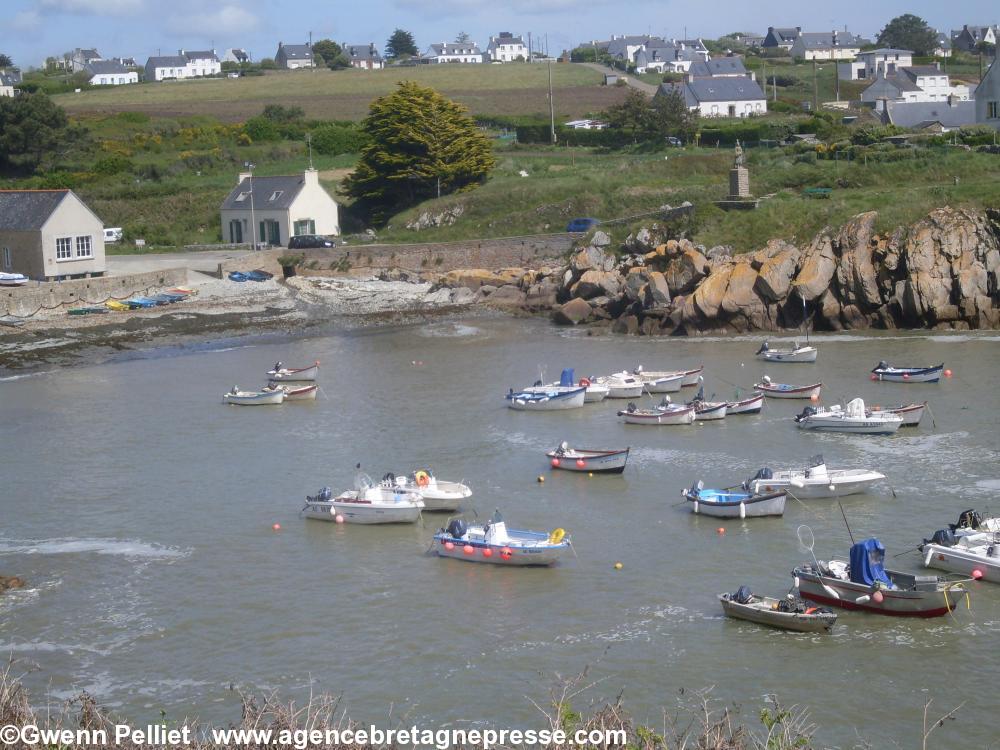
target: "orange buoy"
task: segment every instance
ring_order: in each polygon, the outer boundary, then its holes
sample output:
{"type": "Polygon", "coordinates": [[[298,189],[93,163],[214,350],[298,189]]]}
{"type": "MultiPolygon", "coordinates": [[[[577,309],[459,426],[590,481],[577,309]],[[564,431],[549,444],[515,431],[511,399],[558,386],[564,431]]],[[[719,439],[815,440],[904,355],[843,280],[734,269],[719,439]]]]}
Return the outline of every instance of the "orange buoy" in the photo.
{"type": "Polygon", "coordinates": [[[277,531],[281,530],[281,526],[279,523],[275,523],[271,526],[273,530],[277,531]]]}

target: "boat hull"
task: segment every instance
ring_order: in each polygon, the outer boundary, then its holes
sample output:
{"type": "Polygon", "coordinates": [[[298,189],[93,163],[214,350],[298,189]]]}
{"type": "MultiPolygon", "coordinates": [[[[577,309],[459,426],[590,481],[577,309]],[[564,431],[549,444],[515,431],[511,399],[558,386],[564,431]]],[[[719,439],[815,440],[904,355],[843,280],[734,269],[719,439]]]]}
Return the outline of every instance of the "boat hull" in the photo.
{"type": "Polygon", "coordinates": [[[471,489],[462,483],[445,481],[436,481],[424,487],[416,487],[424,501],[424,510],[432,512],[453,511],[457,510],[462,501],[472,495],[471,489]]]}
{"type": "Polygon", "coordinates": [[[704,370],[704,366],[699,367],[691,370],[681,371],[682,377],[682,381],[681,383],[682,387],[692,387],[698,385],[699,380],[704,370]]]}
{"type": "Polygon", "coordinates": [[[285,386],[283,389],[286,394],[285,401],[300,401],[315,400],[318,390],[318,386],[314,384],[301,387],[293,387],[285,386]]]}
{"type": "Polygon", "coordinates": [[[620,473],[624,472],[630,449],[612,451],[594,451],[582,449],[575,449],[561,453],[557,451],[550,451],[545,454],[551,459],[551,464],[554,469],[590,473],[620,473]]]}
{"type": "Polygon", "coordinates": [[[890,413],[902,417],[903,421],[900,426],[907,427],[918,426],[928,402],[923,403],[904,405],[903,406],[875,408],[871,409],[869,413],[879,413],[877,412],[890,413]]]}
{"type": "Polygon", "coordinates": [[[247,406],[276,405],[283,403],[286,397],[285,391],[278,389],[274,391],[266,393],[240,393],[236,394],[228,393],[223,396],[224,403],[235,405],[247,406]]]}
{"type": "Polygon", "coordinates": [[[318,374],[318,363],[308,367],[295,369],[291,368],[284,368],[280,371],[268,370],[268,377],[270,382],[314,382],[318,374]]]}
{"type": "Polygon", "coordinates": [[[610,390],[602,385],[592,384],[587,386],[584,399],[584,403],[598,403],[606,399],[610,390]]]}
{"type": "Polygon", "coordinates": [[[712,421],[725,419],[727,413],[728,405],[725,401],[717,404],[713,404],[695,408],[695,421],[712,421]]]}
{"type": "Polygon", "coordinates": [[[641,397],[644,391],[644,383],[623,385],[607,384],[608,389],[607,399],[625,399],[641,397]]]}
{"type": "Polygon", "coordinates": [[[923,591],[881,589],[883,601],[879,603],[870,598],[874,591],[873,587],[828,576],[820,576],[800,566],[792,571],[799,583],[799,591],[802,598],[830,606],[889,616],[930,618],[942,616],[954,610],[966,591],[957,584],[952,589],[937,587],[923,591]],[[835,596],[824,588],[824,584],[836,594],[835,596]]]}
{"type": "Polygon", "coordinates": [[[798,350],[766,350],[756,354],[757,358],[763,361],[778,363],[812,363],[816,362],[818,355],[818,350],[812,347],[804,347],[798,350]]]}
{"type": "Polygon", "coordinates": [[[753,480],[748,488],[755,492],[768,492],[778,490],[785,490],[800,499],[817,499],[842,497],[866,492],[875,483],[885,479],[885,476],[877,472],[869,472],[850,470],[835,470],[822,477],[813,478],[805,477],[803,472],[776,472],[771,479],[761,480],[753,480]]]}
{"type": "Polygon", "coordinates": [[[837,614],[830,612],[805,613],[783,612],[776,610],[778,600],[765,597],[758,604],[742,604],[733,600],[728,593],[719,595],[719,600],[726,615],[730,617],[790,631],[815,633],[830,632],[837,619],[837,614]]]}
{"type": "Polygon", "coordinates": [[[842,419],[818,417],[805,417],[797,422],[798,428],[806,430],[823,431],[855,434],[886,435],[894,434],[900,427],[902,419],[891,421],[868,419],[842,419]]]}
{"type": "Polygon", "coordinates": [[[762,411],[764,397],[762,393],[748,399],[737,401],[727,403],[727,415],[756,414],[762,411]]]}
{"type": "Polygon", "coordinates": [[[873,379],[886,382],[903,383],[938,383],[945,367],[943,363],[939,365],[925,368],[876,368],[872,371],[873,379]]]}
{"type": "Polygon", "coordinates": [[[775,384],[759,383],[754,387],[763,393],[763,395],[769,398],[784,399],[810,399],[814,396],[819,397],[822,387],[822,383],[803,386],[790,387],[785,384],[775,384]]]}
{"type": "MultiPolygon", "coordinates": [[[[961,542],[951,548],[929,542],[922,548],[924,568],[934,568],[971,577],[975,576],[974,571],[979,571],[978,580],[994,583],[1000,583],[1000,556],[990,556],[987,549],[994,544],[984,542],[970,547],[961,542]]],[[[965,540],[975,539],[976,535],[961,537],[965,540]]],[[[996,542],[995,549],[1000,551],[1000,542],[996,542]]],[[[990,538],[994,535],[983,535],[982,539],[990,538]]]]}
{"type": "Polygon", "coordinates": [[[695,421],[695,411],[693,407],[668,411],[652,410],[621,411],[619,414],[626,424],[643,425],[689,425],[695,421]]]}
{"type": "Polygon", "coordinates": [[[569,549],[569,542],[564,542],[544,547],[522,547],[515,544],[501,545],[453,538],[443,535],[436,535],[433,544],[433,551],[440,556],[471,562],[517,567],[536,566],[550,566],[557,562],[569,549]],[[504,554],[504,549],[509,550],[510,554],[504,554]],[[451,543],[451,550],[446,546],[451,543]]]}
{"type": "Polygon", "coordinates": [[[786,492],[780,491],[766,495],[750,497],[744,500],[736,501],[725,500],[719,501],[713,501],[710,496],[702,496],[685,493],[685,497],[691,504],[692,513],[720,518],[744,518],[774,516],[783,516],[786,498],[786,492]]]}
{"type": "Polygon", "coordinates": [[[682,382],[684,378],[684,374],[665,374],[661,376],[654,373],[647,374],[643,373],[642,378],[646,392],[651,393],[669,393],[681,391],[682,386],[682,382]]]}
{"type": "MultiPolygon", "coordinates": [[[[419,520],[422,507],[411,503],[370,503],[342,502],[334,500],[331,504],[336,511],[331,515],[335,519],[337,514],[341,515],[346,523],[365,524],[415,523],[419,520]]],[[[328,517],[322,520],[330,520],[328,517]]]]}
{"type": "Polygon", "coordinates": [[[582,407],[585,401],[586,387],[580,387],[560,392],[552,392],[552,395],[545,395],[548,391],[526,391],[507,395],[509,409],[523,411],[544,411],[561,410],[582,407]]]}

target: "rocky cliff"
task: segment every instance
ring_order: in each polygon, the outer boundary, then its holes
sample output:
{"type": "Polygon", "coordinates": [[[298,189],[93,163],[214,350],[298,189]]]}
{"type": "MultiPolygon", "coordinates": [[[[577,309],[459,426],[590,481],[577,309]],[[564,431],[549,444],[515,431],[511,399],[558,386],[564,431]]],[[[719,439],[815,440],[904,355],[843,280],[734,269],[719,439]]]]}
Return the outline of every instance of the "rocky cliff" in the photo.
{"type": "MultiPolygon", "coordinates": [[[[775,239],[754,253],[734,256],[723,246],[708,251],[685,240],[656,243],[656,227],[628,237],[618,253],[610,252],[610,238],[600,231],[561,268],[519,269],[479,275],[479,296],[501,307],[550,312],[557,323],[573,325],[607,320],[615,331],[626,333],[695,335],[707,333],[797,329],[807,317],[816,330],[912,328],[962,329],[995,328],[1000,324],[1000,300],[997,277],[1000,266],[1000,210],[977,212],[944,207],[911,226],[886,235],[875,232],[877,212],[860,213],[840,229],[825,229],[803,248],[775,239]]],[[[441,280],[445,286],[471,285],[476,273],[453,272],[441,280]]]]}

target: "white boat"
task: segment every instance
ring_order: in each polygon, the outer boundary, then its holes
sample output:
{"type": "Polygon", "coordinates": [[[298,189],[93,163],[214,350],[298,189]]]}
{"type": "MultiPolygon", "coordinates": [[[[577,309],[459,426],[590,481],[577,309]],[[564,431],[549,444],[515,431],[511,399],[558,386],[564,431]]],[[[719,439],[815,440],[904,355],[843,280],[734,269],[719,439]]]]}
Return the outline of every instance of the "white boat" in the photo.
{"type": "Polygon", "coordinates": [[[837,614],[826,608],[818,607],[791,596],[780,599],[753,594],[746,586],[740,586],[736,592],[720,594],[718,598],[727,616],[777,628],[799,632],[830,632],[837,619],[837,614]]]}
{"type": "Polygon", "coordinates": [[[683,372],[645,372],[640,364],[636,369],[633,374],[641,380],[644,384],[646,392],[651,393],[668,393],[680,391],[685,375],[683,372]]]}
{"type": "Polygon", "coordinates": [[[687,404],[695,408],[695,421],[709,421],[726,419],[728,408],[728,402],[713,402],[696,399],[687,404]]]}
{"type": "Polygon", "coordinates": [[[23,286],[27,284],[29,280],[28,276],[18,273],[14,273],[0,272],[0,286],[23,286]]]}
{"type": "Polygon", "coordinates": [[[768,362],[787,363],[812,363],[817,360],[818,352],[815,347],[808,345],[802,346],[797,341],[792,344],[791,348],[785,349],[771,349],[768,341],[764,341],[760,348],[756,353],[757,358],[768,362]]]}
{"type": "MultiPolygon", "coordinates": [[[[592,382],[591,379],[585,377],[580,379],[576,387],[582,387],[586,388],[584,399],[584,403],[595,403],[603,401],[608,395],[610,389],[604,385],[592,382]]],[[[574,373],[573,369],[567,368],[562,371],[562,375],[559,383],[552,383],[546,387],[574,387],[574,373]]]]}
{"type": "Polygon", "coordinates": [[[938,383],[944,370],[944,364],[924,367],[897,367],[889,365],[884,361],[880,361],[872,371],[872,380],[905,383],[938,383]]]}
{"type": "Polygon", "coordinates": [[[918,426],[922,418],[923,413],[927,406],[927,402],[888,406],[882,406],[876,405],[867,410],[869,414],[873,413],[882,412],[896,414],[904,419],[900,427],[918,426]]]}
{"type": "Polygon", "coordinates": [[[318,390],[318,385],[314,384],[310,385],[292,384],[290,383],[285,385],[279,386],[286,393],[285,401],[296,401],[315,400],[318,390]]]}
{"type": "Polygon", "coordinates": [[[511,389],[505,397],[508,401],[508,405],[511,409],[526,411],[540,411],[561,410],[581,407],[585,404],[586,387],[578,386],[569,387],[536,385],[517,392],[511,389]]]}
{"type": "Polygon", "coordinates": [[[779,383],[773,383],[770,377],[765,375],[760,383],[756,384],[755,387],[766,396],[770,398],[791,399],[810,399],[814,396],[819,397],[822,386],[822,383],[801,386],[779,383]]]}
{"type": "Polygon", "coordinates": [[[618,416],[622,417],[626,424],[651,425],[687,425],[693,423],[696,417],[695,407],[688,405],[672,405],[667,396],[659,405],[651,409],[640,409],[633,403],[629,403],[627,408],[618,412],[618,416]]]}
{"type": "Polygon", "coordinates": [[[552,565],[570,549],[570,541],[564,530],[559,527],[550,533],[508,529],[500,514],[497,510],[489,523],[468,525],[460,518],[452,519],[446,528],[440,529],[434,536],[432,548],[437,555],[473,562],[513,566],[543,566],[552,565]]]}
{"type": "Polygon", "coordinates": [[[267,374],[270,382],[310,382],[315,381],[318,373],[319,361],[314,362],[314,364],[303,368],[287,368],[279,360],[267,374]]]}
{"type": "Polygon", "coordinates": [[[683,490],[680,495],[690,502],[693,513],[722,518],[740,518],[774,516],[783,515],[787,493],[781,490],[764,493],[749,492],[740,487],[717,489],[705,488],[700,479],[691,488],[683,490]]]}
{"type": "Polygon", "coordinates": [[[727,407],[726,412],[727,416],[745,414],[757,414],[761,412],[763,405],[764,395],[760,393],[757,393],[745,399],[727,402],[727,407]]]}
{"type": "Polygon", "coordinates": [[[630,373],[624,371],[611,375],[594,378],[591,382],[606,386],[609,390],[607,397],[612,399],[639,398],[645,390],[645,384],[642,379],[630,373]]]}
{"type": "Polygon", "coordinates": [[[806,468],[773,471],[765,466],[743,484],[745,488],[754,492],[770,492],[782,489],[787,491],[797,498],[829,498],[846,496],[865,492],[875,483],[885,479],[884,475],[878,472],[864,469],[828,469],[821,454],[812,458],[806,468]]]}
{"type": "Polygon", "coordinates": [[[704,370],[704,365],[699,367],[685,370],[663,371],[651,371],[649,372],[643,371],[643,376],[654,378],[672,378],[677,376],[681,376],[681,387],[689,387],[697,385],[699,382],[704,370]]]}
{"type": "Polygon", "coordinates": [[[383,482],[375,485],[368,476],[362,476],[357,483],[358,489],[347,491],[333,498],[329,487],[325,487],[315,496],[306,497],[306,505],[301,512],[304,517],[334,522],[339,515],[345,523],[363,524],[416,523],[425,504],[420,494],[417,490],[398,486],[393,482],[383,482]]]}
{"type": "Polygon", "coordinates": [[[265,389],[258,392],[241,391],[236,385],[231,390],[223,396],[224,403],[236,405],[274,405],[283,403],[286,397],[285,391],[279,388],[271,390],[265,389]]]}
{"type": "Polygon", "coordinates": [[[875,434],[882,435],[896,433],[904,419],[896,414],[886,413],[867,414],[863,400],[856,397],[844,407],[837,405],[819,408],[808,406],[794,418],[799,429],[865,434],[875,434]]]}
{"type": "Polygon", "coordinates": [[[426,511],[457,511],[461,501],[473,495],[471,489],[463,483],[443,480],[438,479],[430,469],[425,470],[420,469],[407,476],[392,477],[397,485],[418,491],[424,502],[426,511]]]}
{"type": "Polygon", "coordinates": [[[980,532],[957,535],[950,529],[936,531],[931,540],[925,540],[918,548],[923,555],[923,566],[965,575],[977,580],[1000,583],[1000,532],[980,532]]]}
{"type": "Polygon", "coordinates": [[[546,452],[553,468],[586,473],[622,473],[626,465],[630,448],[605,450],[570,448],[566,442],[562,442],[557,449],[546,452]]]}

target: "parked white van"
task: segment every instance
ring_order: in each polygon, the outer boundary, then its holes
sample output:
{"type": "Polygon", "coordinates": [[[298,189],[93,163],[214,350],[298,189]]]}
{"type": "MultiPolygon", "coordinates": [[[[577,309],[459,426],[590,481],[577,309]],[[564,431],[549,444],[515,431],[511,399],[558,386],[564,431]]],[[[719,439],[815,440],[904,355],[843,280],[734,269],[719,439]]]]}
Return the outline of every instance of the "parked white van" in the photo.
{"type": "Polygon", "coordinates": [[[120,241],[123,236],[123,230],[120,226],[116,228],[104,228],[104,239],[105,243],[114,243],[120,241]]]}

